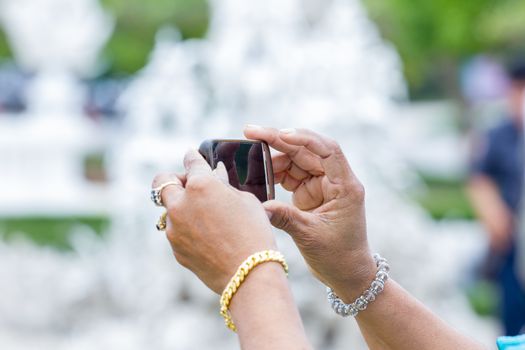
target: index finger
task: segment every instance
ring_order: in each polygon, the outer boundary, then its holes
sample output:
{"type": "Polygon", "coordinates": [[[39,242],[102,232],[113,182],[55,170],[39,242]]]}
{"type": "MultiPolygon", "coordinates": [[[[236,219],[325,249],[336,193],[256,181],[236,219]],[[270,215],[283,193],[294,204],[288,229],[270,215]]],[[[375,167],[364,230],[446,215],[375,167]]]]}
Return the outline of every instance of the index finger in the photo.
{"type": "Polygon", "coordinates": [[[264,127],[253,125],[246,125],[244,131],[245,136],[250,139],[262,140],[267,142],[271,147],[283,153],[287,154],[298,167],[313,175],[319,175],[323,173],[320,161],[319,156],[304,147],[292,144],[282,139],[280,131],[274,128],[268,127],[264,127]]]}
{"type": "Polygon", "coordinates": [[[184,166],[186,170],[186,175],[188,180],[193,177],[199,175],[212,175],[212,170],[210,166],[200,153],[196,150],[191,149],[187,152],[184,158],[184,166]]]}
{"type": "Polygon", "coordinates": [[[244,133],[247,138],[254,140],[263,140],[267,142],[271,147],[283,153],[289,154],[293,154],[297,153],[300,147],[289,144],[283,141],[279,136],[279,130],[274,128],[257,126],[258,125],[246,125],[244,129],[244,133]]]}
{"type": "Polygon", "coordinates": [[[280,131],[280,137],[284,141],[293,145],[304,147],[319,157],[325,173],[329,180],[335,183],[340,183],[350,179],[354,176],[346,158],[337,142],[307,129],[286,129],[280,131]]]}

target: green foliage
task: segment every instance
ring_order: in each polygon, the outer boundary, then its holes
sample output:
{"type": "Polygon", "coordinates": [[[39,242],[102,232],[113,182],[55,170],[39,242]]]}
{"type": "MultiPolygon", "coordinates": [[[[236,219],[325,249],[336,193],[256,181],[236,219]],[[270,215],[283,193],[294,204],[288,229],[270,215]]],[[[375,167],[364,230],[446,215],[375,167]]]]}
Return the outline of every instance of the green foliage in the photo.
{"type": "Polygon", "coordinates": [[[147,1],[139,0],[102,0],[103,6],[113,14],[116,19],[116,25],[113,35],[105,49],[104,56],[110,64],[110,70],[114,73],[133,73],[144,66],[154,45],[155,35],[159,28],[167,25],[178,29],[184,39],[202,37],[206,32],[208,24],[209,10],[206,0],[151,0],[147,1]]]}
{"type": "Polygon", "coordinates": [[[440,80],[441,87],[455,89],[457,84],[457,68],[463,59],[471,55],[482,52],[492,52],[502,49],[516,51],[525,40],[525,23],[522,19],[525,8],[525,3],[521,0],[423,0],[419,1],[403,0],[364,0],[371,16],[378,24],[383,35],[397,47],[405,64],[405,73],[413,90],[420,89],[431,80],[440,80]]]}
{"type": "Polygon", "coordinates": [[[12,56],[11,52],[7,38],[2,30],[0,28],[0,59],[4,58],[8,58],[12,56]]]}
{"type": "MultiPolygon", "coordinates": [[[[154,45],[155,35],[160,27],[170,26],[179,30],[183,39],[202,37],[206,33],[209,19],[209,8],[206,0],[101,0],[102,5],[114,16],[116,23],[113,34],[103,53],[103,58],[107,65],[109,74],[129,74],[135,72],[144,66],[154,45]]],[[[7,58],[12,57],[8,43],[2,30],[0,30],[0,58],[7,58]]]]}
{"type": "MultiPolygon", "coordinates": [[[[457,69],[463,60],[473,54],[485,52],[507,55],[525,51],[525,22],[522,18],[525,11],[525,0],[422,0],[418,1],[406,0],[363,0],[372,18],[377,22],[383,35],[397,47],[403,60],[405,73],[413,92],[420,95],[428,92],[432,94],[447,91],[449,95],[457,93],[457,69]]],[[[102,55],[110,74],[131,74],[143,67],[154,44],[155,33],[163,26],[171,26],[179,29],[183,38],[201,37],[206,33],[209,19],[209,8],[206,0],[100,0],[103,5],[116,18],[116,28],[102,55]]],[[[0,58],[12,56],[5,37],[0,30],[0,58]]]]}
{"type": "Polygon", "coordinates": [[[525,10],[525,2],[521,0],[508,0],[497,2],[499,6],[494,6],[491,11],[487,11],[481,16],[479,26],[480,35],[486,39],[488,44],[494,47],[513,51],[525,49],[525,22],[524,18],[525,10]]]}
{"type": "Polygon", "coordinates": [[[475,283],[467,289],[467,298],[469,302],[471,307],[478,315],[483,316],[496,316],[498,309],[498,305],[500,298],[500,294],[495,284],[489,281],[484,280],[480,280],[475,283]]]}
{"type": "Polygon", "coordinates": [[[82,225],[88,226],[98,234],[101,235],[108,229],[110,222],[107,217],[23,217],[19,218],[0,218],[0,237],[7,241],[23,237],[27,238],[40,245],[53,247],[64,250],[70,249],[69,237],[72,230],[75,226],[82,225]]]}
{"type": "Polygon", "coordinates": [[[414,198],[422,207],[426,209],[433,218],[437,220],[444,219],[461,219],[472,220],[475,216],[473,209],[466,194],[464,182],[461,179],[457,180],[448,180],[435,178],[422,175],[422,179],[425,185],[425,189],[413,194],[414,198]]]}

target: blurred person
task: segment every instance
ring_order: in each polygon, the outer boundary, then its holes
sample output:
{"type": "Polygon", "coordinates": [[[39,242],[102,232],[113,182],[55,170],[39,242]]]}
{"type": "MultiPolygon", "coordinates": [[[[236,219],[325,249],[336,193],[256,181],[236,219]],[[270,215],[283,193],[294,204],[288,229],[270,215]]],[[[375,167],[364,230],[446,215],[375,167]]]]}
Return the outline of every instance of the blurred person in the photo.
{"type": "Polygon", "coordinates": [[[519,215],[523,189],[524,167],[524,152],[523,125],[524,116],[523,103],[525,96],[525,62],[512,67],[509,71],[508,108],[506,117],[501,123],[484,135],[482,141],[475,154],[469,185],[469,194],[474,208],[489,237],[489,256],[487,265],[491,275],[499,286],[501,291],[501,300],[500,315],[506,335],[517,335],[525,325],[525,285],[518,277],[517,255],[522,254],[518,250],[519,215]]]}
{"type": "MultiPolygon", "coordinates": [[[[290,233],[312,273],[346,304],[366,296],[367,303],[353,314],[370,349],[414,350],[429,349],[483,349],[482,345],[458,332],[441,320],[394,281],[389,279],[386,261],[372,256],[367,239],[364,188],[353,172],[338,144],[334,141],[306,129],[277,129],[255,126],[246,126],[245,133],[246,138],[266,141],[271,147],[280,152],[272,157],[275,182],[292,193],[293,205],[273,200],[262,203],[251,193],[239,191],[229,184],[226,166],[221,162],[214,171],[197,151],[189,151],[184,158],[185,174],[159,174],[153,181],[153,189],[158,189],[162,205],[166,207],[165,231],[177,261],[194,273],[212,290],[230,301],[228,325],[237,330],[241,347],[245,349],[311,349],[285,275],[285,264],[279,259],[262,260],[256,257],[258,253],[277,249],[270,225],[290,233]],[[377,291],[372,285],[379,279],[385,281],[377,291]],[[375,297],[370,297],[370,291],[374,291],[375,297]],[[244,278],[237,279],[239,272],[244,278]]],[[[502,341],[500,349],[506,348],[502,341]]]]}

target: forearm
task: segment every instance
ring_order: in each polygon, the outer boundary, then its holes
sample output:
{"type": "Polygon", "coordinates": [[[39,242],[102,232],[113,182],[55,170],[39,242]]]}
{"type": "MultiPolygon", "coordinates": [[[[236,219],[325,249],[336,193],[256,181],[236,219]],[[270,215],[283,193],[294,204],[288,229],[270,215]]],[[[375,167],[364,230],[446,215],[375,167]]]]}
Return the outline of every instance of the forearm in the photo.
{"type": "Polygon", "coordinates": [[[237,329],[242,349],[256,350],[265,349],[311,349],[306,337],[297,307],[296,307],[285,275],[281,266],[276,263],[264,263],[253,270],[248,276],[232,299],[230,310],[237,329]]]}
{"type": "Polygon", "coordinates": [[[366,310],[358,314],[356,319],[364,337],[370,349],[393,350],[436,350],[447,349],[476,350],[485,349],[482,345],[462,335],[439,318],[392,280],[387,280],[385,289],[366,310]]]}
{"type": "Polygon", "coordinates": [[[511,225],[512,215],[506,204],[504,202],[496,186],[492,180],[485,176],[477,175],[472,178],[469,182],[468,189],[468,193],[474,209],[479,219],[491,234],[495,231],[501,230],[505,227],[511,225]]]}

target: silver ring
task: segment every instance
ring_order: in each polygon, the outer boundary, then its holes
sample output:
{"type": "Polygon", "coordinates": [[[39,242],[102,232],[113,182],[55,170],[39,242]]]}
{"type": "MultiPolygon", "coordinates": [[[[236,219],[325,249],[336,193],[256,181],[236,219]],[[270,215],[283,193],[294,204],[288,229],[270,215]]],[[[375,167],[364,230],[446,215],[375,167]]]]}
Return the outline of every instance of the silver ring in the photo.
{"type": "Polygon", "coordinates": [[[151,188],[151,192],[150,197],[154,204],[158,206],[163,206],[161,194],[162,194],[162,190],[168,186],[173,185],[177,186],[180,185],[178,182],[173,181],[169,181],[169,182],[164,183],[159,186],[152,189],[151,188]]]}

